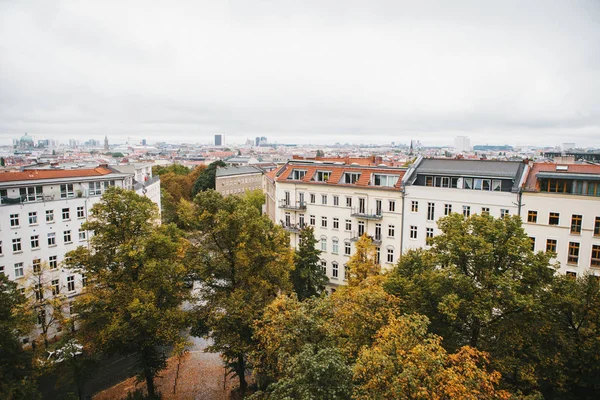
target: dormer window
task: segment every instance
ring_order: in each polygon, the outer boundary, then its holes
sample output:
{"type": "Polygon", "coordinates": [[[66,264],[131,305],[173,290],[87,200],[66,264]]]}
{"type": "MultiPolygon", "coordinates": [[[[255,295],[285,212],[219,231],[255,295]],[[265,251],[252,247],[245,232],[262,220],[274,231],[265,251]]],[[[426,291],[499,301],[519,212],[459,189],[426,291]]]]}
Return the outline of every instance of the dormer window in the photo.
{"type": "Polygon", "coordinates": [[[315,173],[314,180],[316,182],[326,182],[329,180],[331,173],[330,171],[318,171],[315,173]]]}
{"type": "Polygon", "coordinates": [[[350,172],[346,172],[343,176],[341,183],[346,184],[353,184],[360,179],[361,173],[350,172]]]}
{"type": "Polygon", "coordinates": [[[306,170],[298,170],[294,169],[291,174],[290,179],[297,180],[302,180],[305,176],[307,172],[306,170]]]}
{"type": "Polygon", "coordinates": [[[399,178],[399,176],[395,175],[374,174],[374,178],[373,182],[374,186],[394,187],[397,183],[399,178]]]}

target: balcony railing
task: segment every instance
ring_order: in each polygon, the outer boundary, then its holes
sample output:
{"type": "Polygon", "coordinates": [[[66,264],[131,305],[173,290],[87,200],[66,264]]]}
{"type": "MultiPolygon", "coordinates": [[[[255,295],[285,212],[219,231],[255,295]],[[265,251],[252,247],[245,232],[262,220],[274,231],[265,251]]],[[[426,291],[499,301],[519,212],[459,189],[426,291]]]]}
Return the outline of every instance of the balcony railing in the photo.
{"type": "MultiPolygon", "coordinates": [[[[371,235],[367,234],[367,236],[371,239],[373,244],[377,246],[381,245],[382,241],[382,236],[380,235],[371,235]]],[[[351,233],[351,237],[350,240],[353,241],[358,241],[362,235],[363,234],[359,234],[359,232],[354,231],[351,233]]]]}
{"type": "Polygon", "coordinates": [[[299,233],[301,229],[305,227],[307,225],[305,224],[286,224],[286,222],[284,221],[280,221],[281,226],[287,231],[293,233],[299,233]]]}
{"type": "Polygon", "coordinates": [[[296,202],[286,201],[286,199],[282,199],[279,203],[279,208],[290,210],[306,210],[306,202],[296,202]]]}
{"type": "Polygon", "coordinates": [[[352,210],[351,215],[354,217],[363,219],[376,220],[381,220],[383,216],[382,215],[382,210],[368,210],[364,208],[352,208],[352,210]]]}

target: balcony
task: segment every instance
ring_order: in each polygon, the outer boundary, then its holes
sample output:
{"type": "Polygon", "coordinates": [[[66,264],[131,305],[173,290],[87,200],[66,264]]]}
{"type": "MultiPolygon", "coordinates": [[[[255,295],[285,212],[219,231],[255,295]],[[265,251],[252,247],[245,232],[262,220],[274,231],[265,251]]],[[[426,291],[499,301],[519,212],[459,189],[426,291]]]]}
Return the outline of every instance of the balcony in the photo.
{"type": "Polygon", "coordinates": [[[306,210],[306,202],[295,202],[287,201],[283,199],[279,201],[279,208],[281,208],[287,210],[291,210],[295,211],[300,210],[306,210]]]}
{"type": "MultiPolygon", "coordinates": [[[[367,235],[372,241],[373,244],[377,246],[381,245],[382,241],[382,236],[380,235],[367,235]]],[[[363,234],[359,234],[359,232],[353,231],[351,235],[351,236],[350,240],[354,242],[359,240],[362,235],[363,234]]]]}
{"type": "Polygon", "coordinates": [[[299,233],[302,228],[306,226],[305,224],[287,224],[282,220],[280,223],[284,230],[285,230],[291,233],[299,233]]]}
{"type": "Polygon", "coordinates": [[[382,215],[382,211],[380,210],[375,210],[375,211],[362,208],[352,208],[351,216],[362,219],[373,220],[381,220],[383,216],[382,215]]]}

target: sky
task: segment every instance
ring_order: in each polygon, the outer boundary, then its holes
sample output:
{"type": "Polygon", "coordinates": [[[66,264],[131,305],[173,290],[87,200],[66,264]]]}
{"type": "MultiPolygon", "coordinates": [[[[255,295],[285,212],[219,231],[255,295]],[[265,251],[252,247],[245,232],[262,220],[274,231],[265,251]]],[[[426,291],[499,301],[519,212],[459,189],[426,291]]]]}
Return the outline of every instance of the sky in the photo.
{"type": "Polygon", "coordinates": [[[129,141],[210,142],[215,133],[225,133],[228,142],[241,142],[259,135],[279,143],[408,143],[412,138],[428,145],[448,145],[457,134],[471,137],[471,144],[502,144],[552,146],[569,141],[581,146],[600,147],[600,0],[526,1],[277,0],[115,1],[18,1],[0,1],[0,144],[8,144],[26,132],[36,139],[81,140],[110,138],[111,143],[129,141]]]}

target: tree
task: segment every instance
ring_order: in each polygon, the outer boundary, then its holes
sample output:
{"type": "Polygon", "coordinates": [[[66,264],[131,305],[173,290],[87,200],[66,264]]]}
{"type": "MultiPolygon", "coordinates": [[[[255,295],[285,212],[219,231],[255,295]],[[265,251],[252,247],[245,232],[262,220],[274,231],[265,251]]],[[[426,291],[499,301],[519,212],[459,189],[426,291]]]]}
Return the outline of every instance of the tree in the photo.
{"type": "Polygon", "coordinates": [[[182,302],[190,295],[184,284],[188,272],[183,262],[187,244],[180,231],[172,225],[157,225],[158,212],[155,205],[148,198],[139,196],[132,191],[111,187],[103,196],[100,202],[92,207],[90,220],[82,225],[82,229],[94,231],[88,248],[80,247],[68,254],[70,267],[85,274],[89,283],[85,290],[76,303],[83,341],[94,351],[112,354],[117,353],[125,355],[135,354],[150,396],[155,396],[154,377],[167,365],[163,347],[172,346],[176,352],[181,351],[185,342],[179,332],[187,326],[186,312],[181,309],[182,302]]]}
{"type": "Polygon", "coordinates": [[[26,299],[17,288],[16,284],[8,279],[6,275],[0,273],[0,398],[14,400],[38,399],[40,397],[35,384],[31,367],[31,355],[24,350],[18,336],[28,333],[29,327],[23,317],[23,311],[26,307],[26,299]]]}
{"type": "Polygon", "coordinates": [[[307,226],[302,228],[299,235],[300,237],[299,245],[294,258],[295,264],[295,268],[291,273],[291,280],[295,291],[299,299],[303,300],[312,296],[319,296],[323,291],[328,283],[328,279],[320,264],[320,255],[321,251],[316,248],[317,241],[314,235],[313,227],[307,226]]]}
{"type": "Polygon", "coordinates": [[[356,386],[353,399],[411,399],[418,398],[441,399],[506,399],[510,397],[508,392],[496,389],[501,375],[497,372],[487,373],[488,360],[486,354],[469,347],[463,347],[455,354],[449,355],[441,345],[441,337],[427,333],[428,319],[419,315],[405,315],[397,318],[393,316],[387,325],[380,328],[373,346],[364,346],[353,369],[356,386]]]}
{"type": "Polygon", "coordinates": [[[5,165],[5,159],[4,157],[0,157],[0,166],[4,167],[5,165]]]}
{"type": "Polygon", "coordinates": [[[212,189],[198,193],[193,203],[181,211],[182,219],[187,220],[188,229],[193,229],[192,238],[195,244],[193,261],[197,269],[197,276],[201,282],[200,295],[201,302],[197,309],[197,323],[192,331],[194,335],[213,338],[213,343],[208,349],[221,353],[226,364],[239,378],[241,393],[245,392],[247,385],[245,375],[247,368],[247,355],[254,348],[253,322],[261,317],[265,308],[279,293],[290,288],[289,273],[292,268],[292,255],[287,234],[282,228],[276,226],[265,216],[261,216],[256,208],[236,196],[223,197],[212,189]]]}
{"type": "Polygon", "coordinates": [[[317,150],[316,153],[316,157],[324,157],[324,151],[322,150],[317,150]]]}
{"type": "Polygon", "coordinates": [[[195,196],[198,192],[205,191],[209,189],[215,189],[216,187],[215,183],[216,173],[216,169],[219,167],[225,167],[226,165],[223,161],[219,160],[212,163],[202,171],[196,180],[193,187],[193,196],[195,196]]]}
{"type": "Polygon", "coordinates": [[[173,173],[177,175],[181,175],[186,176],[190,173],[190,168],[183,165],[174,163],[167,166],[158,165],[152,166],[152,174],[155,175],[161,176],[167,173],[173,173]]]}
{"type": "Polygon", "coordinates": [[[348,272],[348,283],[351,287],[357,285],[368,277],[380,274],[381,268],[377,261],[377,252],[376,248],[373,244],[371,238],[364,234],[359,239],[356,243],[355,248],[356,250],[346,265],[348,272]]]}
{"type": "Polygon", "coordinates": [[[527,393],[534,393],[537,389],[534,376],[528,371],[534,371],[537,360],[534,339],[538,325],[532,323],[538,320],[536,315],[552,282],[554,269],[549,266],[550,254],[532,253],[529,239],[522,228],[520,219],[516,216],[497,219],[483,215],[474,215],[466,219],[460,214],[454,213],[437,221],[442,234],[432,238],[432,249],[409,252],[403,256],[394,270],[390,273],[386,287],[389,292],[401,298],[407,312],[416,312],[427,316],[431,321],[431,330],[444,338],[443,346],[451,353],[466,345],[491,353],[491,363],[503,374],[504,384],[527,393]]]}
{"type": "Polygon", "coordinates": [[[262,214],[262,208],[265,203],[265,194],[260,189],[256,189],[258,190],[246,191],[243,195],[244,201],[245,201],[257,209],[260,214],[262,214]]]}

